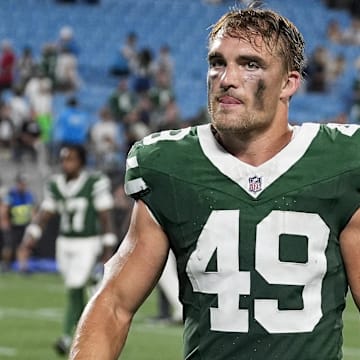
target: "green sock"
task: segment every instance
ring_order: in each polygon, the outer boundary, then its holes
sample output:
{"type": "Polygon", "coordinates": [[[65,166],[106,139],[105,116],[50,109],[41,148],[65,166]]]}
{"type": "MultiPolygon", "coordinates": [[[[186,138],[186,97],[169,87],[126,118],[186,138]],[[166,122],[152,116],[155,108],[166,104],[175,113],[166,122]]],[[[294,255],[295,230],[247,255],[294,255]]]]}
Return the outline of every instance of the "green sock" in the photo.
{"type": "Polygon", "coordinates": [[[68,289],[67,300],[67,304],[65,312],[64,331],[64,335],[72,336],[74,330],[81,315],[85,305],[84,292],[84,288],[72,288],[68,289]]]}

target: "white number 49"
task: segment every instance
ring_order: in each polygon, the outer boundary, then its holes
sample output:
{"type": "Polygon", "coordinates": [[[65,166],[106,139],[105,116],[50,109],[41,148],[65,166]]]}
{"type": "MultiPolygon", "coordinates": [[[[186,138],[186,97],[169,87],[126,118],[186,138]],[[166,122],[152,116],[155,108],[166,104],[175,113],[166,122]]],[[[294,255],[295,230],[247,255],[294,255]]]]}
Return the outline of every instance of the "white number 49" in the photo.
{"type": "MultiPolygon", "coordinates": [[[[328,242],[329,228],[318,214],[284,211],[273,211],[256,226],[255,270],[270,284],[303,286],[303,308],[299,310],[279,310],[277,299],[254,299],[254,318],[270,333],[287,333],[308,332],[312,331],[322,317],[321,300],[322,281],[326,273],[327,267],[325,252],[328,242]],[[284,262],[279,259],[280,234],[289,234],[306,236],[308,240],[308,257],[306,263],[284,262]]],[[[239,296],[251,294],[251,280],[249,271],[239,271],[239,222],[240,210],[218,210],[211,213],[199,237],[196,248],[189,258],[186,270],[194,291],[206,294],[216,294],[218,298],[218,307],[210,307],[210,320],[211,330],[226,332],[240,332],[245,333],[249,331],[249,310],[239,308],[239,296]],[[217,272],[206,271],[209,262],[216,250],[217,260],[217,272]]]]}

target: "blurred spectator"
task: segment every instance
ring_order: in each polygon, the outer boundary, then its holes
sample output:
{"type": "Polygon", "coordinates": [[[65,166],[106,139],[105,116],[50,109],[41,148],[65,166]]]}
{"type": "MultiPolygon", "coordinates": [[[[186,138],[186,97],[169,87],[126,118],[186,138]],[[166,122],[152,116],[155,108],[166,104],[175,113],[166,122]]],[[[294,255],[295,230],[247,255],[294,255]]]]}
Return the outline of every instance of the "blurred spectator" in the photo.
{"type": "Polygon", "coordinates": [[[341,44],[344,42],[342,30],[338,21],[333,19],[328,22],[326,32],[327,30],[327,39],[336,44],[341,44]]]}
{"type": "Polygon", "coordinates": [[[16,63],[16,56],[13,50],[11,42],[8,40],[3,40],[1,44],[0,67],[0,91],[11,89],[13,85],[14,79],[14,75],[16,63]]]}
{"type": "Polygon", "coordinates": [[[61,28],[59,32],[59,37],[57,43],[57,48],[59,53],[60,53],[65,49],[75,56],[76,57],[80,54],[80,50],[79,46],[75,38],[73,28],[67,25],[61,28]]]}
{"type": "Polygon", "coordinates": [[[0,215],[1,227],[3,234],[3,238],[4,242],[2,250],[2,270],[10,270],[11,262],[15,259],[16,251],[21,242],[26,226],[30,223],[31,219],[34,214],[35,206],[35,197],[29,188],[28,188],[26,176],[23,174],[18,174],[15,179],[15,185],[9,191],[5,197],[0,210],[0,215]]]}
{"type": "Polygon", "coordinates": [[[32,50],[30,46],[25,46],[23,49],[21,54],[17,61],[17,70],[18,74],[17,85],[23,88],[25,87],[28,81],[33,75],[34,71],[36,67],[36,62],[33,56],[32,50]]]}
{"type": "Polygon", "coordinates": [[[156,131],[175,129],[178,129],[182,127],[182,125],[183,125],[181,120],[180,111],[176,102],[173,98],[166,106],[164,113],[160,116],[156,131]]]}
{"type": "Polygon", "coordinates": [[[37,169],[40,175],[44,178],[49,175],[49,161],[47,153],[48,153],[48,149],[46,147],[46,142],[43,141],[42,136],[42,129],[39,123],[36,118],[32,116],[23,122],[22,126],[16,135],[14,150],[14,158],[16,162],[21,163],[25,159],[29,159],[37,165],[37,169]]]}
{"type": "Polygon", "coordinates": [[[137,47],[137,43],[138,39],[136,33],[132,32],[127,34],[126,39],[124,43],[121,47],[116,53],[113,62],[110,67],[110,73],[114,75],[120,76],[129,75],[133,72],[137,59],[138,53],[137,47]]]}
{"type": "Polygon", "coordinates": [[[79,104],[76,97],[70,97],[67,101],[64,109],[60,113],[54,124],[54,140],[57,146],[66,143],[86,145],[88,141],[89,131],[91,125],[90,120],[86,112],[79,108],[79,104]]]}
{"type": "Polygon", "coordinates": [[[30,105],[35,113],[51,112],[52,94],[53,85],[51,79],[48,77],[46,75],[41,68],[37,67],[33,76],[29,80],[25,88],[24,94],[28,98],[30,105]]]}
{"type": "Polygon", "coordinates": [[[25,120],[16,135],[15,141],[14,152],[14,157],[16,162],[22,162],[23,158],[28,155],[28,156],[33,162],[37,161],[37,151],[38,143],[41,142],[41,131],[40,127],[36,121],[33,117],[29,117],[29,118],[25,120]]]}
{"type": "Polygon", "coordinates": [[[9,107],[9,115],[15,128],[15,131],[17,131],[21,128],[23,124],[31,115],[31,111],[29,103],[25,97],[22,88],[18,85],[12,89],[12,95],[7,102],[9,107]]]}
{"type": "Polygon", "coordinates": [[[135,66],[134,73],[134,89],[136,93],[140,93],[145,92],[149,90],[153,84],[153,80],[155,73],[155,65],[152,52],[150,48],[144,48],[139,52],[135,66]]]}
{"type": "Polygon", "coordinates": [[[25,89],[25,94],[29,100],[33,116],[39,124],[41,131],[41,138],[44,143],[49,142],[51,134],[53,123],[53,84],[51,79],[46,75],[42,69],[38,67],[36,70],[35,75],[29,80],[27,85],[25,89]]]}
{"type": "Polygon", "coordinates": [[[152,102],[154,106],[154,110],[157,115],[161,115],[164,111],[169,102],[170,102],[175,98],[175,94],[172,88],[171,81],[169,81],[169,78],[165,71],[161,70],[157,72],[154,85],[149,91],[149,95],[152,102]]]}
{"type": "Polygon", "coordinates": [[[332,85],[344,74],[347,64],[345,55],[340,53],[335,56],[335,58],[330,61],[328,71],[328,77],[329,85],[332,85]]]}
{"type": "Polygon", "coordinates": [[[41,55],[40,61],[39,63],[41,71],[49,78],[51,79],[53,84],[55,84],[55,76],[56,68],[57,56],[57,52],[56,45],[55,45],[51,43],[47,43],[43,45],[41,55]]]}
{"type": "Polygon", "coordinates": [[[360,1],[358,0],[348,0],[346,1],[350,1],[350,12],[352,15],[353,16],[360,19],[360,1]]]}
{"type": "Polygon", "coordinates": [[[0,146],[2,150],[2,155],[8,158],[10,158],[13,146],[15,133],[15,128],[11,120],[10,113],[10,109],[8,105],[4,101],[0,101],[0,146]]]}
{"type": "Polygon", "coordinates": [[[95,156],[95,166],[100,169],[106,172],[119,167],[124,160],[120,151],[122,143],[119,125],[114,119],[110,111],[107,107],[103,107],[99,113],[99,120],[95,122],[90,131],[91,135],[91,139],[92,149],[95,156]]]}
{"type": "Polygon", "coordinates": [[[343,35],[344,43],[351,45],[360,45],[360,18],[353,17],[350,26],[346,29],[344,30],[343,35]]]}
{"type": "Polygon", "coordinates": [[[328,89],[328,68],[330,60],[328,50],[322,46],[316,47],[309,60],[307,70],[306,68],[307,76],[307,91],[312,92],[326,92],[328,89]]]}
{"type": "Polygon", "coordinates": [[[66,92],[73,92],[79,88],[81,84],[81,80],[78,71],[78,62],[76,57],[70,49],[66,47],[62,47],[58,55],[55,69],[55,86],[56,90],[66,92]]]}
{"type": "Polygon", "coordinates": [[[129,86],[129,82],[127,77],[123,77],[119,82],[117,87],[114,92],[110,96],[108,102],[109,107],[112,114],[116,121],[120,122],[135,106],[137,102],[137,98],[134,93],[130,90],[129,86]]]}
{"type": "Polygon", "coordinates": [[[326,5],[330,8],[335,9],[349,9],[351,4],[351,1],[353,0],[325,0],[326,5]]]}
{"type": "Polygon", "coordinates": [[[140,121],[140,117],[138,109],[134,109],[125,116],[124,121],[126,128],[126,137],[127,145],[125,151],[127,153],[132,145],[137,141],[148,135],[151,131],[148,125],[140,121]]]}
{"type": "Polygon", "coordinates": [[[155,61],[155,68],[156,74],[160,73],[167,78],[167,82],[168,84],[172,84],[173,77],[174,63],[174,62],[173,58],[171,54],[170,48],[168,45],[164,45],[160,48],[158,56],[155,61]]]}
{"type": "Polygon", "coordinates": [[[153,104],[149,96],[148,92],[143,92],[145,93],[140,94],[138,104],[137,102],[136,110],[138,114],[138,121],[144,124],[149,127],[150,126],[152,122],[152,118],[154,114],[154,111],[153,104]]]}

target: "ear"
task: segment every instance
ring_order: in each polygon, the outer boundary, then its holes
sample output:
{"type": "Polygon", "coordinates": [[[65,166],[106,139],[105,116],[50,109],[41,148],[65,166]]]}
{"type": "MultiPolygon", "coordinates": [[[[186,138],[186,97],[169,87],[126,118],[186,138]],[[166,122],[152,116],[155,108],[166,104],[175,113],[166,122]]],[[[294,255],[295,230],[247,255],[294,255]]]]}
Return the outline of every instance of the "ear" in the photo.
{"type": "Polygon", "coordinates": [[[287,76],[284,80],[282,88],[280,95],[280,99],[288,99],[292,97],[296,92],[299,88],[301,84],[301,76],[299,72],[295,71],[292,71],[287,74],[287,76]]]}

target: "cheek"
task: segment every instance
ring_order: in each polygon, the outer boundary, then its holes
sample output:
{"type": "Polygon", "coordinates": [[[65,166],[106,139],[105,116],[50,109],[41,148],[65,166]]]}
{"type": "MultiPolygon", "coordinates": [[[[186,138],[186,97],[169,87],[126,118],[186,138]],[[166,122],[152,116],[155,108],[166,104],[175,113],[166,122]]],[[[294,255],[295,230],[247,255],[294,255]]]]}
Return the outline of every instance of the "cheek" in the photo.
{"type": "Polygon", "coordinates": [[[243,82],[246,83],[255,84],[261,79],[259,75],[251,74],[245,74],[243,77],[243,82]]]}
{"type": "Polygon", "coordinates": [[[214,69],[212,69],[212,68],[208,70],[208,75],[207,73],[208,79],[209,79],[217,77],[218,73],[218,71],[214,69]]]}
{"type": "Polygon", "coordinates": [[[207,79],[208,89],[211,89],[215,87],[219,86],[221,77],[222,76],[221,71],[220,71],[217,69],[209,69],[207,75],[207,79]]]}
{"type": "Polygon", "coordinates": [[[257,100],[260,100],[264,98],[264,95],[267,88],[266,85],[265,81],[262,79],[261,79],[257,81],[254,95],[257,100]]]}

